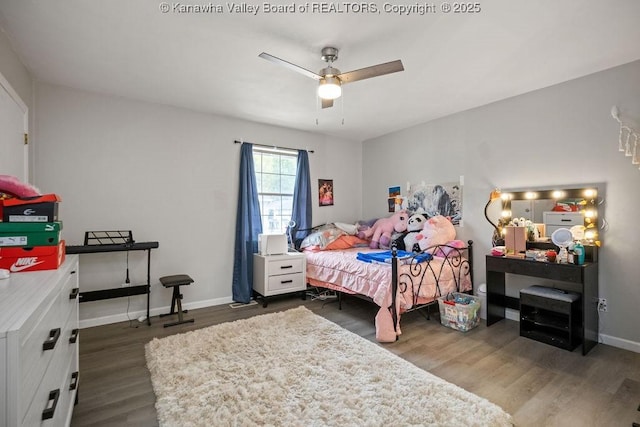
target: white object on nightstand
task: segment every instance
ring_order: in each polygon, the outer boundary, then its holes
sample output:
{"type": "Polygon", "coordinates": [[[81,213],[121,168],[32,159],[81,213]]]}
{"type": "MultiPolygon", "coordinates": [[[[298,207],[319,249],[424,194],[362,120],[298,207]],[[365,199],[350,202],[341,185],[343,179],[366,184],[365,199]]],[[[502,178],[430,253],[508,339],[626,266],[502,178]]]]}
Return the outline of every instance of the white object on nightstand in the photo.
{"type": "Polygon", "coordinates": [[[37,425],[66,426],[70,425],[78,383],[78,324],[78,255],[68,255],[65,262],[56,270],[12,273],[9,286],[0,285],[0,427],[11,426],[33,426],[37,425]]]}
{"type": "Polygon", "coordinates": [[[279,255],[271,255],[263,256],[258,254],[254,254],[254,267],[253,290],[261,296],[266,297],[283,294],[304,291],[306,290],[306,258],[304,254],[291,252],[279,255]]]}

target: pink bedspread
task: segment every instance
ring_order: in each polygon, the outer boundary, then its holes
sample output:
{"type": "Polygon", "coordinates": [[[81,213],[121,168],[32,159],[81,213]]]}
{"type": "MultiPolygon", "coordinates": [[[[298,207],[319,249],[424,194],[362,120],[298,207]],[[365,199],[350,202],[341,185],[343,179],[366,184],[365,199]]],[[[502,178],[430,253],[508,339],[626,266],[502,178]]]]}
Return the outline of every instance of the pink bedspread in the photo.
{"type": "MultiPolygon", "coordinates": [[[[387,265],[363,262],[356,259],[357,252],[380,252],[366,248],[356,248],[337,251],[305,252],[307,260],[307,279],[310,284],[354,294],[364,295],[370,298],[379,306],[385,309],[391,305],[392,270],[391,263],[387,265]]],[[[435,257],[427,263],[422,263],[418,266],[413,265],[414,270],[420,268],[419,280],[410,273],[411,264],[399,265],[398,269],[399,285],[397,299],[397,312],[402,313],[414,307],[414,293],[417,293],[417,304],[425,304],[451,292],[463,292],[473,289],[469,274],[464,274],[467,269],[462,270],[463,277],[459,279],[460,270],[456,267],[451,267],[451,259],[447,262],[445,258],[435,257]],[[409,276],[413,280],[406,280],[409,276]],[[456,287],[459,281],[460,287],[456,287]]],[[[376,324],[377,329],[384,326],[376,324]]],[[[398,323],[397,331],[400,331],[398,323]]]]}

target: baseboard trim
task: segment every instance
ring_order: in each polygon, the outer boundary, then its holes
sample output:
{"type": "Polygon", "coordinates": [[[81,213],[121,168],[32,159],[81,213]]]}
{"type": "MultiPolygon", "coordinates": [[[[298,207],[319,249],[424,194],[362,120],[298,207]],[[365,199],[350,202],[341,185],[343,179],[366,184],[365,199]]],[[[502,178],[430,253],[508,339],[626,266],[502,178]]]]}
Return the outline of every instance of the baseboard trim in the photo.
{"type": "Polygon", "coordinates": [[[608,345],[622,349],[631,351],[636,353],[640,353],[640,343],[608,335],[604,334],[600,334],[599,339],[600,343],[608,345]]]}
{"type": "MultiPolygon", "coordinates": [[[[79,325],[81,329],[132,320],[137,322],[139,317],[147,315],[143,309],[135,312],[124,313],[108,316],[80,320],[79,325]]],[[[603,344],[637,353],[640,353],[640,343],[604,334],[599,334],[599,342],[603,344]]],[[[187,303],[182,306],[186,309],[196,309],[234,303],[231,297],[226,298],[221,298],[187,303]]],[[[157,316],[170,311],[170,306],[156,308],[150,309],[150,316],[157,316]]],[[[519,321],[519,312],[516,310],[506,309],[506,318],[515,321],[519,321]]]]}
{"type": "MultiPolygon", "coordinates": [[[[79,320],[79,326],[81,329],[128,321],[136,321],[136,323],[141,316],[146,316],[146,310],[140,310],[127,313],[122,313],[106,316],[79,320]]],[[[203,308],[220,305],[228,304],[233,302],[232,298],[228,297],[187,303],[183,303],[183,308],[189,310],[203,308]]],[[[171,310],[169,306],[153,308],[150,309],[150,316],[157,316],[161,314],[167,313],[171,310]]]]}

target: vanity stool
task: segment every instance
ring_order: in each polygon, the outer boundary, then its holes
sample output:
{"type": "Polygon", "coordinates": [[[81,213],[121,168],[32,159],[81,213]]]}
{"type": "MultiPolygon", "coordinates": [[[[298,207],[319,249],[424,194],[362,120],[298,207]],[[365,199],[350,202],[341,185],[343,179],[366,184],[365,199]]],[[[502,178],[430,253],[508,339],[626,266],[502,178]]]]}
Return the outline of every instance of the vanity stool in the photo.
{"type": "Polygon", "coordinates": [[[161,314],[160,317],[172,315],[178,313],[178,321],[165,323],[163,327],[167,327],[181,324],[194,322],[194,318],[188,319],[183,319],[183,313],[189,312],[186,310],[182,310],[182,306],[181,301],[183,296],[180,292],[180,286],[184,286],[189,285],[194,282],[190,276],[185,274],[181,274],[177,275],[165,276],[159,279],[162,285],[166,288],[172,287],[173,289],[171,308],[170,312],[165,314],[161,314]],[[177,312],[173,309],[177,307],[177,312]]]}
{"type": "Polygon", "coordinates": [[[581,301],[581,296],[576,293],[548,287],[535,285],[520,290],[520,335],[567,350],[572,351],[580,344],[582,331],[581,326],[582,322],[581,301]]]}

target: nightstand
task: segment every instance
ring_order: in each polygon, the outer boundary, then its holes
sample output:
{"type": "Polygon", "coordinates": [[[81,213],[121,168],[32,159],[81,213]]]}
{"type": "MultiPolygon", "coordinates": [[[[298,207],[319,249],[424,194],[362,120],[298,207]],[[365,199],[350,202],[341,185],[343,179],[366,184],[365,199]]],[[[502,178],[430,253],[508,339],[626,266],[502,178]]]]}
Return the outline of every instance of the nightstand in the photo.
{"type": "Polygon", "coordinates": [[[267,298],[272,296],[298,292],[303,292],[303,297],[306,290],[306,259],[304,254],[300,253],[291,252],[279,255],[269,255],[263,256],[258,254],[254,254],[254,269],[253,286],[254,296],[263,298],[263,307],[267,307],[267,298]]]}

